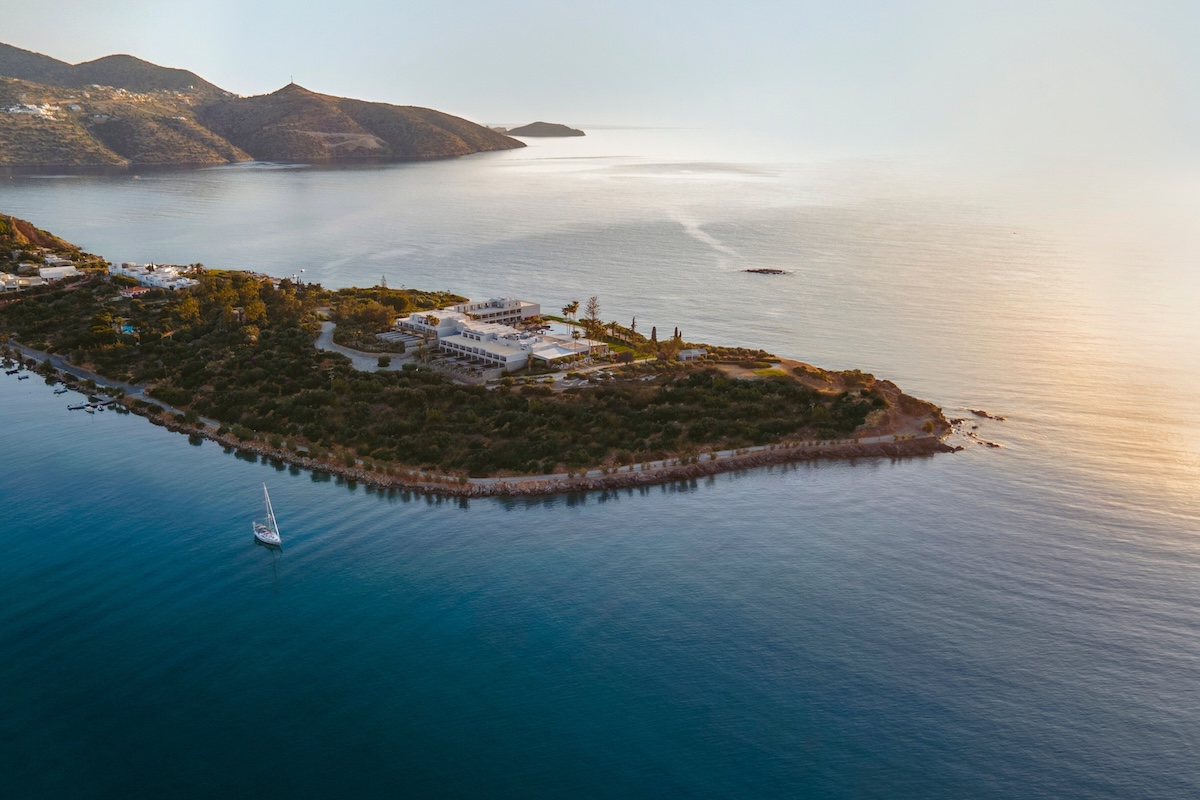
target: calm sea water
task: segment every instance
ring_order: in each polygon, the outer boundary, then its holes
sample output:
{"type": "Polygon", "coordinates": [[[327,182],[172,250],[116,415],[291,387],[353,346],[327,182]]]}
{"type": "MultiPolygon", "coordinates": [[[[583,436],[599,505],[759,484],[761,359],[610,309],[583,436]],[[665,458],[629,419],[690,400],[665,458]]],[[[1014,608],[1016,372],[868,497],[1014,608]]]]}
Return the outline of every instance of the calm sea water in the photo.
{"type": "Polygon", "coordinates": [[[1200,420],[1195,401],[1200,384],[1194,196],[1145,178],[1134,197],[1055,186],[1062,194],[892,159],[812,160],[685,131],[597,131],[582,140],[536,142],[526,150],[442,162],[333,170],[256,165],[136,176],[0,178],[0,207],[113,259],[181,261],[305,276],[331,286],[378,283],[526,297],[552,308],[597,294],[605,316],[701,341],[753,344],[825,366],[869,369],[961,416],[969,406],[1005,416],[1004,422],[971,418],[982,438],[1004,445],[928,459],[804,465],[639,491],[537,500],[450,502],[379,493],[196,445],[129,415],[70,413],[42,381],[0,377],[0,794],[16,797],[303,796],[1180,797],[1200,795],[1200,420]],[[267,481],[287,544],[281,555],[253,546],[249,526],[267,481]],[[787,268],[786,277],[744,274],[746,267],[787,268]]]}

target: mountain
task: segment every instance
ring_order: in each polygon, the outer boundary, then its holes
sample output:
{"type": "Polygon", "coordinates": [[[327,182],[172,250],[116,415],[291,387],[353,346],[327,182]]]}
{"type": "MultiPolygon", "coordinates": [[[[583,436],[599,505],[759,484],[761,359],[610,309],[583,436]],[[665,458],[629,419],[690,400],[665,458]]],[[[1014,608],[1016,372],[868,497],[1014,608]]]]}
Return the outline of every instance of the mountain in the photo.
{"type": "Polygon", "coordinates": [[[560,124],[539,121],[520,127],[507,130],[506,135],[528,137],[576,137],[586,135],[583,131],[560,124]]]}
{"type": "Polygon", "coordinates": [[[319,94],[293,84],[265,96],[237,97],[185,70],[161,67],[131,56],[114,55],[75,65],[0,43],[0,166],[44,166],[214,164],[253,160],[316,161],[363,158],[433,159],[522,147],[523,143],[464,119],[430,109],[368,102],[319,94]]]}
{"type": "Polygon", "coordinates": [[[128,55],[113,55],[74,65],[47,56],[0,43],[0,75],[53,86],[76,88],[94,85],[110,86],[137,92],[168,91],[190,91],[207,94],[224,94],[223,90],[186,70],[162,67],[128,55]]]}
{"type": "Polygon", "coordinates": [[[61,85],[72,68],[70,64],[47,56],[0,43],[0,75],[40,83],[55,85],[61,85]]]}
{"type": "Polygon", "coordinates": [[[228,94],[221,89],[187,70],[159,66],[129,55],[112,55],[75,65],[71,69],[70,82],[62,85],[79,87],[91,85],[113,86],[136,92],[169,91],[192,91],[199,94],[228,94]]]}
{"type": "Polygon", "coordinates": [[[318,94],[292,83],[272,94],[246,98],[225,99],[196,110],[199,121],[215,133],[261,160],[318,160],[354,157],[446,157],[522,146],[510,138],[463,119],[428,109],[367,102],[318,94]]]}

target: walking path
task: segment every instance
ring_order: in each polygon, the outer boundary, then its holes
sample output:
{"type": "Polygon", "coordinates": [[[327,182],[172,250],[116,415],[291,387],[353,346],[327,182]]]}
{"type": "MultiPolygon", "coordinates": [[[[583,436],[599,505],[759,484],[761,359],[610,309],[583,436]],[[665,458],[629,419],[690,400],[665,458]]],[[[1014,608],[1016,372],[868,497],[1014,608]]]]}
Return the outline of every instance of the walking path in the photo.
{"type": "MultiPolygon", "coordinates": [[[[697,461],[701,463],[707,462],[724,461],[741,456],[772,451],[818,452],[854,445],[868,445],[898,442],[896,435],[879,436],[833,440],[819,440],[722,450],[699,455],[697,461]]],[[[593,469],[583,473],[576,473],[575,477],[593,478],[613,474],[653,474],[665,468],[682,464],[678,458],[613,467],[607,472],[603,469],[593,469]]],[[[470,478],[469,483],[478,485],[507,484],[518,484],[542,481],[562,481],[573,477],[567,473],[554,474],[482,478],[470,478]]],[[[906,440],[937,439],[936,434],[910,435],[906,440]]]]}

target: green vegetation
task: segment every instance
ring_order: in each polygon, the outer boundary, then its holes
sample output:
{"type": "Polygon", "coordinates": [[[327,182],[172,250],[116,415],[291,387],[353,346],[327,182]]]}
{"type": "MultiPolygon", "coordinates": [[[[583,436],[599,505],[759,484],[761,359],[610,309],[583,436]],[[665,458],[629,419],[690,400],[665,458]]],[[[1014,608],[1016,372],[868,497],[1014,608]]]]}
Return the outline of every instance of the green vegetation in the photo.
{"type": "Polygon", "coordinates": [[[401,354],[405,352],[404,344],[380,341],[375,335],[379,331],[390,328],[396,318],[416,311],[440,308],[457,303],[465,302],[466,298],[446,292],[429,292],[412,289],[395,290],[377,286],[370,288],[346,288],[333,293],[331,318],[337,323],[335,343],[362,351],[401,354]]]}
{"type": "Polygon", "coordinates": [[[384,288],[332,291],[284,280],[277,284],[243,272],[203,272],[197,289],[176,294],[153,290],[137,300],[120,299],[117,286],[97,277],[73,286],[28,293],[0,310],[0,326],[31,347],[59,353],[114,379],[152,385],[151,395],[182,410],[186,418],[213,417],[241,440],[282,441],[350,463],[363,458],[377,468],[430,470],[457,475],[535,474],[697,455],[702,450],[748,447],[793,438],[835,438],[847,436],[887,401],[876,391],[821,392],[786,374],[739,381],[709,364],[692,365],[668,359],[627,366],[596,385],[557,392],[549,386],[507,379],[497,388],[459,386],[438,372],[408,364],[400,371],[359,373],[341,356],[313,348],[320,308],[333,308],[339,318],[369,326],[402,307],[407,311],[438,307],[454,296],[384,288]]]}

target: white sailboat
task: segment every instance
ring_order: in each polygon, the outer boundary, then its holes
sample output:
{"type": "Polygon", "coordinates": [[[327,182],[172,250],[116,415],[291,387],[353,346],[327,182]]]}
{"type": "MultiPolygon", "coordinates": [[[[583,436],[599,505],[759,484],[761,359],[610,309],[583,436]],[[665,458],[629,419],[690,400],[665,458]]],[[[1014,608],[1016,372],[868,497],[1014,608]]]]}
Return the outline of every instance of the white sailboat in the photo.
{"type": "Polygon", "coordinates": [[[265,519],[253,521],[253,532],[256,540],[268,546],[277,547],[281,545],[281,540],[279,530],[265,482],[263,488],[265,512],[265,519]]]}

